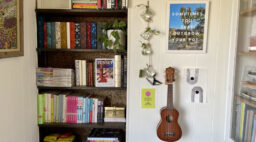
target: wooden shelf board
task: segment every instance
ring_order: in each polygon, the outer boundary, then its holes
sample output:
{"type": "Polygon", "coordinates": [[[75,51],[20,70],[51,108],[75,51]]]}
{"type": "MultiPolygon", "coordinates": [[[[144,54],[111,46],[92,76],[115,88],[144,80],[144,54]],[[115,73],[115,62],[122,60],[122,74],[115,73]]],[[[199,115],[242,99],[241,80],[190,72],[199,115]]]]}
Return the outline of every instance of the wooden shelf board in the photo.
{"type": "Polygon", "coordinates": [[[36,9],[36,13],[39,15],[49,15],[61,16],[59,15],[66,16],[79,16],[100,17],[126,17],[127,15],[127,9],[36,9]]]}
{"type": "Polygon", "coordinates": [[[82,123],[78,124],[62,123],[49,123],[39,124],[38,126],[42,128],[43,127],[50,127],[67,128],[124,128],[126,127],[126,123],[124,122],[106,122],[104,123],[82,123]]]}
{"type": "Polygon", "coordinates": [[[253,89],[256,89],[256,84],[247,82],[245,82],[241,84],[243,85],[241,86],[251,88],[253,89]]]}
{"type": "Polygon", "coordinates": [[[243,56],[256,56],[256,52],[238,52],[238,55],[243,56]]]}
{"type": "Polygon", "coordinates": [[[38,89],[43,90],[126,90],[126,87],[92,87],[82,86],[66,87],[52,87],[38,86],[38,89]]]}
{"type": "MultiPolygon", "coordinates": [[[[113,50],[101,49],[54,49],[42,48],[44,49],[37,48],[37,51],[40,52],[85,52],[89,53],[90,52],[94,52],[92,53],[98,52],[103,53],[101,52],[106,53],[113,53],[114,55],[114,51],[113,50]]],[[[127,51],[121,50],[117,50],[117,53],[120,54],[127,54],[127,51]]]]}
{"type": "Polygon", "coordinates": [[[256,102],[253,101],[242,97],[240,96],[235,96],[235,99],[239,101],[244,102],[244,103],[253,107],[256,107],[256,102]]]}
{"type": "Polygon", "coordinates": [[[256,7],[252,7],[254,8],[250,8],[240,11],[240,15],[243,16],[249,16],[254,15],[256,11],[256,7]]]}

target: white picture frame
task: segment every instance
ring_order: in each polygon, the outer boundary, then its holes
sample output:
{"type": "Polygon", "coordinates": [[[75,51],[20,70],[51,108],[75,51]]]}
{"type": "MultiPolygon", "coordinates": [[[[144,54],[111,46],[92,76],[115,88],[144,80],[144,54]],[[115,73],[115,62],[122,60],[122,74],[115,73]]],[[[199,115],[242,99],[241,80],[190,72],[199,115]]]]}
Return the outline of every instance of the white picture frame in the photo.
{"type": "Polygon", "coordinates": [[[172,0],[167,2],[167,9],[166,32],[166,49],[167,53],[177,53],[181,54],[186,53],[199,53],[203,54],[206,53],[207,45],[208,26],[209,4],[209,0],[197,0],[193,1],[179,0],[172,0]]]}

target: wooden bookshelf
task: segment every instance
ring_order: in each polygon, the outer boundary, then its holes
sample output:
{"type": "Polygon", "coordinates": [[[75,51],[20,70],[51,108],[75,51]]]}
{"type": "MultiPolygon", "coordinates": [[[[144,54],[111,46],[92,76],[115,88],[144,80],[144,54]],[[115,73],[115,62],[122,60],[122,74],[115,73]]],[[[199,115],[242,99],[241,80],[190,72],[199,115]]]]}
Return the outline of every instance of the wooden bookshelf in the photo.
{"type": "Polygon", "coordinates": [[[250,8],[240,11],[240,15],[243,16],[251,16],[255,15],[256,9],[256,7],[252,7],[254,8],[250,8]]]}
{"type": "Polygon", "coordinates": [[[37,126],[42,127],[51,127],[68,128],[117,128],[124,129],[126,127],[126,123],[124,122],[106,122],[104,123],[81,123],[77,124],[61,123],[50,123],[40,124],[37,126]]]}
{"type": "Polygon", "coordinates": [[[65,87],[52,87],[38,86],[38,89],[43,90],[126,90],[126,87],[95,87],[81,86],[65,87]]]}
{"type": "Polygon", "coordinates": [[[235,96],[235,99],[238,101],[244,102],[244,103],[253,107],[256,107],[256,102],[245,98],[240,96],[235,96]]]}
{"type": "Polygon", "coordinates": [[[240,56],[256,56],[256,52],[238,52],[237,54],[240,56]]]}

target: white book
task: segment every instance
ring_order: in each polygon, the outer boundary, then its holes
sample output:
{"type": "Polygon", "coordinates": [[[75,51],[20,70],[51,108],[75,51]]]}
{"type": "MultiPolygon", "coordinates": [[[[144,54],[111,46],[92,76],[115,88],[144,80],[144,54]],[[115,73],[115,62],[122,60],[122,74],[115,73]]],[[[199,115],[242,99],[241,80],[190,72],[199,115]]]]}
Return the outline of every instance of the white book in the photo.
{"type": "Polygon", "coordinates": [[[79,60],[75,60],[75,67],[76,81],[76,86],[80,86],[80,71],[79,60]]]}
{"type": "Polygon", "coordinates": [[[125,8],[126,6],[126,1],[128,0],[122,0],[122,8],[125,8]]]}
{"type": "Polygon", "coordinates": [[[121,87],[121,55],[115,55],[114,60],[115,58],[114,65],[114,77],[115,87],[121,87]]]}
{"type": "Polygon", "coordinates": [[[111,0],[107,0],[107,9],[111,9],[111,0]]]}
{"type": "Polygon", "coordinates": [[[66,109],[67,105],[67,100],[66,95],[63,95],[63,111],[62,122],[65,123],[66,123],[66,113],[67,107],[66,109]]]}
{"type": "Polygon", "coordinates": [[[82,69],[83,71],[82,66],[82,60],[79,60],[79,70],[80,68],[79,72],[80,76],[79,75],[80,79],[79,78],[80,81],[80,86],[84,85],[83,84],[83,78],[82,69]]]}
{"type": "Polygon", "coordinates": [[[56,49],[61,49],[61,33],[60,26],[60,22],[55,22],[55,26],[56,36],[55,34],[56,38],[56,49]]]}
{"type": "Polygon", "coordinates": [[[67,49],[70,49],[70,22],[67,22],[66,24],[67,38],[67,49]]]}
{"type": "Polygon", "coordinates": [[[87,79],[86,72],[86,60],[82,60],[81,63],[82,61],[82,82],[83,84],[81,85],[86,86],[87,85],[86,82],[86,77],[87,79]]]}

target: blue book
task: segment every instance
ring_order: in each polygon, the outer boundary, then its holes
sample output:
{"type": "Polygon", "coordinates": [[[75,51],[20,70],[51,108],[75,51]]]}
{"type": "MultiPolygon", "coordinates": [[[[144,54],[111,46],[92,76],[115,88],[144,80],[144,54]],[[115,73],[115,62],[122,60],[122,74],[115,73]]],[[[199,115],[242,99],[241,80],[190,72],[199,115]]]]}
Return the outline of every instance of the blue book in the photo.
{"type": "Polygon", "coordinates": [[[46,25],[47,23],[46,27],[47,25],[47,48],[51,48],[51,37],[52,39],[51,35],[52,37],[51,32],[51,22],[47,22],[46,25]]]}
{"type": "Polygon", "coordinates": [[[82,122],[85,123],[86,122],[85,119],[86,121],[86,116],[85,112],[87,111],[85,111],[86,105],[86,98],[83,98],[83,107],[82,112],[83,118],[82,122]]]}
{"type": "Polygon", "coordinates": [[[55,26],[55,22],[51,22],[51,48],[57,49],[56,48],[56,33],[55,26]]]}
{"type": "Polygon", "coordinates": [[[37,29],[38,33],[37,31],[38,43],[38,48],[44,48],[44,23],[45,19],[43,17],[39,16],[37,20],[37,29]]]}
{"type": "Polygon", "coordinates": [[[91,24],[91,49],[97,49],[97,24],[93,22],[91,24]]]}

